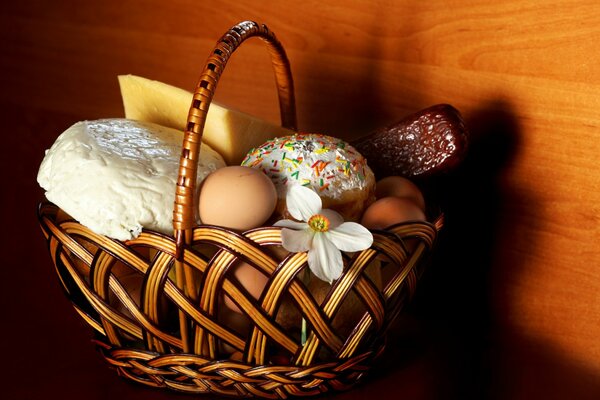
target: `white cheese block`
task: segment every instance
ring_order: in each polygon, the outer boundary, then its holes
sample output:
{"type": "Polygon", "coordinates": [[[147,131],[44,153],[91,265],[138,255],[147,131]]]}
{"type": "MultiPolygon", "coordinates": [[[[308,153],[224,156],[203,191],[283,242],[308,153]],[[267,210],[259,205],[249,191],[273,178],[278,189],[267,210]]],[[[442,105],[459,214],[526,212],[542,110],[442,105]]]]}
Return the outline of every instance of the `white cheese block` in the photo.
{"type": "MultiPolygon", "coordinates": [[[[81,223],[97,233],[121,240],[127,240],[138,236],[143,228],[173,235],[172,219],[176,185],[183,137],[182,132],[155,124],[124,119],[102,119],[78,122],[61,134],[46,154],[41,164],[37,178],[41,187],[45,189],[47,198],[81,223]]],[[[198,169],[198,185],[211,172],[226,165],[223,158],[207,145],[203,143],[200,153],[198,169]]]]}

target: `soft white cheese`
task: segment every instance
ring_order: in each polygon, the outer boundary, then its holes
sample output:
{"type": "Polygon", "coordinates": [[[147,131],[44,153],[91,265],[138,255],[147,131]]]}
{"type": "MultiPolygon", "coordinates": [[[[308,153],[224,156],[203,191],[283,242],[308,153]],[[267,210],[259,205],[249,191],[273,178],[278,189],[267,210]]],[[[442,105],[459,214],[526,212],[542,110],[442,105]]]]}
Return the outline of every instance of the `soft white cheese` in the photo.
{"type": "MultiPolygon", "coordinates": [[[[97,233],[121,240],[136,238],[143,228],[171,235],[173,231],[172,219],[176,185],[183,137],[182,132],[155,124],[125,119],[102,119],[76,123],[59,136],[42,161],[37,178],[41,187],[45,189],[47,198],[81,223],[97,233]]],[[[223,158],[203,142],[201,148],[198,166],[198,185],[211,172],[226,165],[223,158]]]]}

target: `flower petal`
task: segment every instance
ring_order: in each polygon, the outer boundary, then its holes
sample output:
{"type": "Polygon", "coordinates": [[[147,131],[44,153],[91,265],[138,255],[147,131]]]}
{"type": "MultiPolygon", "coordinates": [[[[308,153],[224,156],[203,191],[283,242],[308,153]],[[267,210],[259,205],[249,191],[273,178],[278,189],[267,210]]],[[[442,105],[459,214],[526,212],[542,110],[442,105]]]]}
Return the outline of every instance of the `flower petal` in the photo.
{"type": "Polygon", "coordinates": [[[351,222],[345,222],[334,229],[327,232],[328,239],[339,249],[343,251],[358,251],[367,249],[373,244],[373,237],[371,232],[363,226],[357,223],[351,222]]]}
{"type": "Polygon", "coordinates": [[[275,226],[299,230],[307,229],[308,225],[304,222],[298,222],[291,220],[287,219],[283,219],[276,222],[274,225],[275,226]]]}
{"type": "Polygon", "coordinates": [[[318,194],[311,189],[297,184],[288,187],[288,191],[286,197],[286,202],[287,208],[292,217],[298,220],[307,221],[311,216],[319,213],[322,207],[322,203],[318,194]]]}
{"type": "Polygon", "coordinates": [[[312,272],[320,279],[329,283],[336,279],[341,275],[343,268],[343,262],[341,252],[337,249],[333,243],[329,241],[325,235],[321,234],[317,234],[313,236],[312,247],[308,253],[308,265],[312,272]]]}
{"type": "Polygon", "coordinates": [[[330,224],[330,225],[329,229],[334,229],[340,225],[344,222],[342,215],[335,211],[330,209],[323,209],[318,213],[324,216],[329,220],[330,224]]]}
{"type": "Polygon", "coordinates": [[[282,245],[285,249],[291,252],[301,252],[309,250],[311,247],[313,239],[313,235],[310,229],[299,230],[295,230],[284,228],[281,231],[282,245]]]}

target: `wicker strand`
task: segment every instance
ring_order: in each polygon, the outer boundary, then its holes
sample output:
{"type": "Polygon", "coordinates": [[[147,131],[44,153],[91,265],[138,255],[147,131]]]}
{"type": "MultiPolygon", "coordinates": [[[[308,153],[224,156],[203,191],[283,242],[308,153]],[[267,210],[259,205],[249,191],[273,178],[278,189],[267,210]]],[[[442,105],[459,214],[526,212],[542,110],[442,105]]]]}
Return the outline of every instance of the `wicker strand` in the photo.
{"type": "Polygon", "coordinates": [[[294,90],[290,66],[287,56],[283,47],[272,32],[264,25],[260,25],[252,21],[244,21],[233,27],[221,37],[207,61],[196,88],[190,108],[185,133],[176,190],[173,221],[177,246],[176,258],[180,259],[183,245],[191,240],[190,231],[194,224],[194,200],[197,165],[202,135],[209,107],[211,103],[220,77],[229,59],[235,50],[246,40],[253,37],[258,37],[265,41],[272,60],[278,92],[282,126],[296,130],[296,116],[294,90]]]}
{"type": "MultiPolygon", "coordinates": [[[[185,291],[187,296],[194,298],[196,292],[191,271],[182,262],[183,246],[191,244],[196,205],[195,190],[198,160],[206,117],[221,75],[231,55],[246,40],[252,37],[258,37],[265,41],[272,60],[278,92],[282,124],[286,128],[296,129],[296,116],[293,83],[289,62],[283,47],[272,32],[265,26],[252,21],[244,21],[233,27],[221,37],[208,59],[198,81],[189,111],[183,143],[176,189],[173,216],[174,235],[176,239],[176,284],[179,289],[185,291]]],[[[185,352],[193,350],[214,357],[214,338],[205,333],[202,326],[191,327],[186,316],[180,312],[179,321],[185,352]],[[194,345],[190,344],[191,337],[190,328],[195,329],[194,345]]]]}
{"type": "Polygon", "coordinates": [[[288,366],[268,366],[252,367],[246,363],[215,361],[198,356],[182,355],[163,355],[133,350],[115,349],[101,342],[97,343],[106,360],[123,375],[138,382],[155,387],[167,387],[189,393],[213,394],[242,397],[255,396],[266,398],[285,398],[289,396],[314,395],[331,391],[346,390],[356,384],[369,367],[370,362],[383,351],[382,347],[350,359],[341,364],[331,362],[308,367],[288,366]]]}

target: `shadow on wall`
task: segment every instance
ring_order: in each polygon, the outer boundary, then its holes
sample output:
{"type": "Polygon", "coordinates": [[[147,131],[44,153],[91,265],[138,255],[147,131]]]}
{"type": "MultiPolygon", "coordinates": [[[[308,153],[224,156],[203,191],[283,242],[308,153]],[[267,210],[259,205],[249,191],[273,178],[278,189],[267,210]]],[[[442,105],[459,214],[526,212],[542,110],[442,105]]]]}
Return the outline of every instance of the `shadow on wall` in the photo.
{"type": "MultiPolygon", "coordinates": [[[[494,367],[489,352],[493,345],[492,340],[494,328],[492,292],[495,284],[492,279],[496,261],[497,244],[502,234],[511,234],[500,229],[502,210],[507,194],[506,187],[501,187],[500,180],[503,172],[518,151],[520,135],[519,128],[509,103],[499,100],[485,105],[468,116],[464,115],[470,138],[470,144],[466,158],[458,170],[450,175],[438,178],[432,182],[432,190],[445,213],[445,226],[441,235],[431,267],[423,280],[414,305],[415,310],[421,314],[435,353],[435,371],[438,381],[439,398],[452,399],[484,399],[490,397],[490,385],[494,367]]],[[[509,266],[516,273],[521,267],[517,259],[509,266]]]]}
{"type": "Polygon", "coordinates": [[[439,199],[446,216],[445,223],[431,265],[422,278],[414,299],[388,342],[388,350],[374,375],[400,382],[407,378],[414,383],[402,385],[418,394],[411,398],[426,399],[491,399],[514,400],[539,398],[552,399],[576,398],[584,400],[600,398],[600,384],[593,372],[580,365],[550,344],[525,336],[510,324],[510,318],[503,307],[507,291],[527,266],[517,251],[507,251],[506,247],[519,240],[519,248],[534,250],[536,245],[533,237],[518,232],[517,228],[541,219],[541,208],[533,195],[508,185],[509,180],[503,179],[511,162],[518,153],[520,138],[519,126],[509,103],[504,101],[493,101],[465,117],[471,139],[467,157],[457,171],[428,182],[428,189],[439,199]],[[513,211],[516,203],[538,214],[522,222],[523,213],[513,211]],[[415,379],[422,390],[413,388],[415,379]]]}
{"type": "MultiPolygon", "coordinates": [[[[491,385],[494,369],[492,355],[494,325],[492,291],[492,277],[500,231],[500,214],[506,194],[499,185],[501,174],[518,150],[519,130],[509,103],[495,100],[464,119],[470,135],[470,143],[466,158],[458,169],[449,174],[422,182],[429,198],[436,198],[445,214],[445,225],[440,234],[435,253],[418,286],[415,298],[395,328],[388,342],[388,353],[384,356],[376,374],[385,374],[390,370],[401,368],[410,375],[415,364],[424,363],[423,373],[429,376],[417,383],[424,387],[419,399],[486,399],[491,397],[491,385]]],[[[510,266],[516,272],[520,267],[517,261],[510,266]]]]}
{"type": "MultiPolygon", "coordinates": [[[[495,324],[493,317],[492,280],[497,242],[502,233],[500,220],[502,205],[506,195],[498,183],[503,171],[517,152],[519,141],[519,130],[509,103],[498,101],[486,105],[472,114],[465,122],[470,132],[470,146],[466,158],[458,169],[449,174],[422,182],[429,198],[437,198],[445,215],[445,225],[440,234],[435,253],[418,286],[415,298],[390,332],[386,351],[370,376],[369,380],[390,382],[376,387],[398,387],[398,393],[409,392],[411,399],[486,399],[492,397],[492,383],[495,370],[493,355],[495,324]]],[[[516,260],[510,267],[515,273],[520,267],[516,260]]],[[[367,393],[369,384],[357,389],[367,393]]]]}

